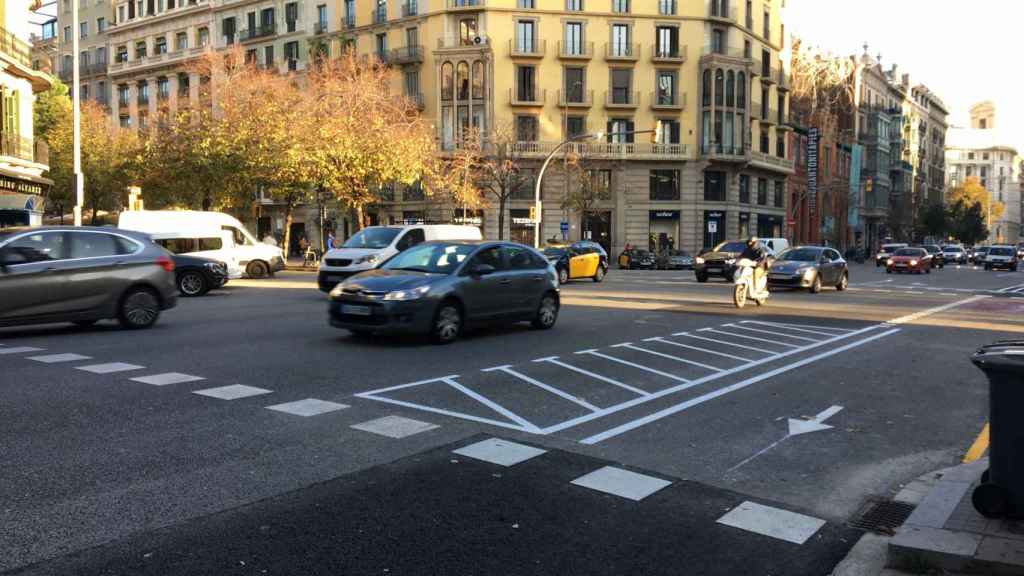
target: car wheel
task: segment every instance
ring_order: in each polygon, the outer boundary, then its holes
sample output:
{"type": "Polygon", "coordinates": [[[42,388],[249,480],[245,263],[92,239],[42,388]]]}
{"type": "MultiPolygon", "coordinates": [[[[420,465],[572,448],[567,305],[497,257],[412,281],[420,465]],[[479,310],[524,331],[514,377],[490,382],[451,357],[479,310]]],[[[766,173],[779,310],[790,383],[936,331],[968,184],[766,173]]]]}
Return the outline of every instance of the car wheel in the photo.
{"type": "Polygon", "coordinates": [[[178,279],[178,290],[183,296],[190,297],[200,296],[206,293],[208,290],[205,279],[201,273],[197,271],[188,271],[181,274],[178,279]]]}
{"type": "Polygon", "coordinates": [[[569,276],[567,270],[563,268],[558,270],[558,278],[559,284],[566,284],[569,280],[569,276]]]}
{"type": "Polygon", "coordinates": [[[458,305],[452,301],[446,301],[441,304],[435,316],[431,333],[431,337],[434,342],[440,344],[448,344],[455,341],[461,332],[463,324],[463,316],[462,311],[458,305]]]}
{"type": "Polygon", "coordinates": [[[849,281],[848,274],[844,273],[841,278],[839,283],[835,286],[838,291],[845,291],[848,287],[849,281]]]}
{"type": "Polygon", "coordinates": [[[930,274],[931,272],[931,268],[926,268],[925,271],[926,274],[930,274]]]}
{"type": "Polygon", "coordinates": [[[157,295],[150,288],[137,287],[129,290],[122,299],[118,311],[118,320],[122,327],[129,329],[141,329],[151,327],[157,320],[160,314],[160,303],[157,295]]]}
{"type": "Polygon", "coordinates": [[[602,282],[606,272],[603,266],[598,266],[598,267],[592,280],[596,283],[602,282]]]}
{"type": "Polygon", "coordinates": [[[549,293],[544,295],[540,303],[535,317],[531,324],[535,328],[545,330],[552,328],[555,324],[557,320],[559,309],[557,300],[553,294],[549,293]]]}
{"type": "Polygon", "coordinates": [[[822,287],[820,275],[816,275],[814,280],[812,284],[809,289],[809,293],[816,294],[821,291],[822,287]]]}
{"type": "Polygon", "coordinates": [[[989,271],[991,270],[991,266],[987,264],[985,264],[983,268],[984,268],[985,271],[989,271]]]}
{"type": "Polygon", "coordinates": [[[94,320],[81,320],[73,321],[72,324],[79,327],[85,328],[90,327],[96,324],[98,320],[92,319],[94,320]]]}
{"type": "Polygon", "coordinates": [[[698,273],[697,275],[696,273],[696,280],[700,283],[706,283],[708,279],[708,277],[706,274],[702,274],[698,273]]]}
{"type": "Polygon", "coordinates": [[[886,270],[887,275],[888,274],[892,274],[892,270],[888,268],[886,270]]]}
{"type": "Polygon", "coordinates": [[[246,273],[249,278],[256,279],[261,279],[266,278],[269,274],[269,269],[265,262],[259,261],[254,261],[249,263],[246,269],[246,273]]]}

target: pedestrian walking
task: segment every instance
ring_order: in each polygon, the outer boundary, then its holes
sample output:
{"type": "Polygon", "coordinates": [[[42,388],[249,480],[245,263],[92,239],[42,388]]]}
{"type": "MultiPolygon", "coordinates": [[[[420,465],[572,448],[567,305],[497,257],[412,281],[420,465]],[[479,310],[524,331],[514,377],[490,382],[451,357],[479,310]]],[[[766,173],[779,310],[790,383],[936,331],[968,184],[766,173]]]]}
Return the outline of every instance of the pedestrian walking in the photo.
{"type": "Polygon", "coordinates": [[[329,230],[327,237],[326,246],[328,251],[334,248],[335,240],[334,232],[329,230]]]}

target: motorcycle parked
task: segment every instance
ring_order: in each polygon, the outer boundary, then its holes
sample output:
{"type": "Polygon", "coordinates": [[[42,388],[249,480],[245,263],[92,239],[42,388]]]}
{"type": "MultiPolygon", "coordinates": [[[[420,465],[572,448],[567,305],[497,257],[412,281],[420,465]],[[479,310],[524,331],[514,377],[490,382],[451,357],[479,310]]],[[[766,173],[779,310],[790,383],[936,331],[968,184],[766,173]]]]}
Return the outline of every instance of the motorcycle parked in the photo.
{"type": "Polygon", "coordinates": [[[764,305],[769,297],[767,286],[768,274],[762,274],[759,281],[755,282],[754,270],[759,265],[755,261],[744,258],[736,262],[734,276],[734,303],[737,308],[743,308],[747,300],[752,300],[759,306],[764,305]]]}

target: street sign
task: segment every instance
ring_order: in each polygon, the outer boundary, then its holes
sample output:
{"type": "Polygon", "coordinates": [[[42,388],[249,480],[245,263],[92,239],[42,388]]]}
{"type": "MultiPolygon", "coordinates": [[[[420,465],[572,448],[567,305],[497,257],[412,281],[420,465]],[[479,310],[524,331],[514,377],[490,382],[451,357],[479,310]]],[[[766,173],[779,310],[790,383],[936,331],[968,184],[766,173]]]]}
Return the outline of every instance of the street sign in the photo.
{"type": "Polygon", "coordinates": [[[563,233],[567,233],[569,229],[569,224],[568,222],[564,220],[560,222],[560,229],[563,233]]]}
{"type": "Polygon", "coordinates": [[[717,231],[717,221],[709,221],[707,225],[708,231],[708,232],[713,234],[718,232],[717,231]]]}

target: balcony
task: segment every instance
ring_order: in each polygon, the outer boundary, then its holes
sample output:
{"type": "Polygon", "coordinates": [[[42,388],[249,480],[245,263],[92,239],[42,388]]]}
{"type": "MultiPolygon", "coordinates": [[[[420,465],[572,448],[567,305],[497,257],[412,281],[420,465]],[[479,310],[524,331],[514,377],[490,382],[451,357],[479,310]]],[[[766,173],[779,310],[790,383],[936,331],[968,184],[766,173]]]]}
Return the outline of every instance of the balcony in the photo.
{"type": "Polygon", "coordinates": [[[404,2],[401,6],[401,17],[406,18],[419,15],[418,4],[416,0],[404,2]]]}
{"type": "Polygon", "coordinates": [[[414,94],[407,94],[406,97],[413,102],[416,107],[419,111],[423,111],[425,108],[425,96],[421,93],[414,94]]]}
{"type": "Polygon", "coordinates": [[[783,158],[769,154],[757,151],[750,151],[750,163],[758,167],[788,174],[794,174],[794,161],[791,159],[783,158]]]}
{"type": "Polygon", "coordinates": [[[592,59],[594,51],[594,42],[578,42],[568,43],[558,42],[558,58],[565,60],[588,60],[592,59]]]}
{"type": "Polygon", "coordinates": [[[342,30],[350,30],[356,28],[356,21],[355,16],[351,14],[342,19],[341,26],[342,30]]]}
{"type": "Polygon", "coordinates": [[[606,91],[605,108],[610,109],[635,109],[639,106],[640,98],[640,92],[624,91],[614,92],[616,91],[606,91]]]}
{"type": "Polygon", "coordinates": [[[24,161],[45,165],[49,165],[49,148],[45,141],[41,140],[35,140],[15,134],[0,133],[0,157],[12,158],[24,161]]]}
{"type": "Polygon", "coordinates": [[[666,47],[652,46],[651,55],[652,62],[656,63],[677,64],[685,63],[687,59],[687,46],[683,45],[674,48],[670,47],[666,47]]]}
{"type": "Polygon", "coordinates": [[[559,89],[558,96],[559,106],[565,108],[588,108],[592,106],[593,100],[593,90],[582,90],[568,93],[559,89]]]}
{"type": "MultiPolygon", "coordinates": [[[[745,54],[743,48],[732,48],[720,46],[714,46],[708,45],[703,48],[701,59],[701,64],[704,68],[716,65],[721,65],[739,67],[751,67],[754,61],[751,57],[745,54]]],[[[757,73],[758,69],[751,72],[757,73]]]]}
{"type": "Polygon", "coordinates": [[[791,76],[785,69],[779,68],[777,72],[778,81],[777,84],[777,89],[780,91],[790,91],[791,87],[791,76]]]}
{"type": "Polygon", "coordinates": [[[451,10],[467,11],[470,10],[478,10],[486,7],[487,3],[486,0],[446,0],[446,9],[451,10]]]}
{"type": "Polygon", "coordinates": [[[315,23],[314,30],[314,35],[320,35],[324,34],[328,32],[328,23],[319,21],[315,23]]]}
{"type": "Polygon", "coordinates": [[[31,47],[25,42],[4,28],[0,28],[0,53],[2,53],[10,59],[30,69],[32,68],[31,47]]]}
{"type": "Polygon", "coordinates": [[[522,91],[523,92],[513,89],[509,89],[509,104],[512,106],[523,106],[532,107],[543,106],[546,100],[546,89],[522,91]]]}
{"type": "Polygon", "coordinates": [[[765,109],[762,105],[759,116],[758,120],[761,124],[766,126],[776,125],[778,118],[778,113],[776,109],[770,108],[765,109]]]}
{"type": "Polygon", "coordinates": [[[513,39],[509,40],[509,53],[511,57],[518,58],[543,58],[546,52],[546,40],[543,39],[522,38],[518,39],[513,39]]]}
{"type": "Polygon", "coordinates": [[[681,111],[686,109],[687,101],[687,93],[678,93],[666,94],[655,91],[650,93],[650,109],[658,111],[681,111]]]}
{"type": "MultiPolygon", "coordinates": [[[[598,142],[591,141],[571,143],[561,149],[566,153],[571,153],[591,159],[597,159],[670,160],[675,161],[692,159],[689,146],[684,144],[621,143],[611,142],[598,142]]],[[[531,141],[529,142],[516,142],[513,146],[513,152],[523,157],[543,159],[558,146],[560,142],[546,141],[531,141]]]]}
{"type": "Polygon", "coordinates": [[[145,106],[149,104],[149,99],[148,94],[144,94],[140,93],[137,97],[137,104],[141,106],[145,106]]]}
{"type": "Polygon", "coordinates": [[[473,49],[482,51],[486,51],[490,49],[490,37],[483,35],[478,35],[472,38],[465,38],[458,36],[451,36],[441,37],[437,39],[437,49],[473,49]]]}
{"type": "Polygon", "coordinates": [[[760,80],[763,85],[773,85],[777,83],[778,77],[778,68],[763,64],[757,69],[760,75],[760,80]]]}
{"type": "Polygon", "coordinates": [[[273,23],[265,25],[262,25],[250,30],[251,29],[243,29],[239,34],[239,38],[240,42],[245,42],[255,40],[272,36],[276,34],[276,27],[273,23]]]}
{"type": "Polygon", "coordinates": [[[605,45],[605,59],[608,61],[638,61],[641,50],[639,44],[629,43],[609,43],[605,45]]]}
{"type": "Polygon", "coordinates": [[[374,25],[383,24],[387,23],[388,19],[387,15],[386,8],[384,9],[374,9],[372,12],[372,22],[374,25]]]}
{"type": "Polygon", "coordinates": [[[724,162],[729,162],[748,163],[751,154],[751,151],[748,145],[738,145],[726,146],[720,143],[706,143],[701,146],[701,152],[703,156],[709,159],[724,162]]]}
{"type": "Polygon", "coordinates": [[[391,50],[389,61],[394,64],[402,65],[422,63],[424,60],[424,48],[420,45],[407,46],[391,50]]]}
{"type": "Polygon", "coordinates": [[[734,5],[726,5],[724,10],[720,10],[717,2],[712,2],[710,7],[709,18],[720,21],[727,22],[738,23],[738,7],[734,5]]]}

